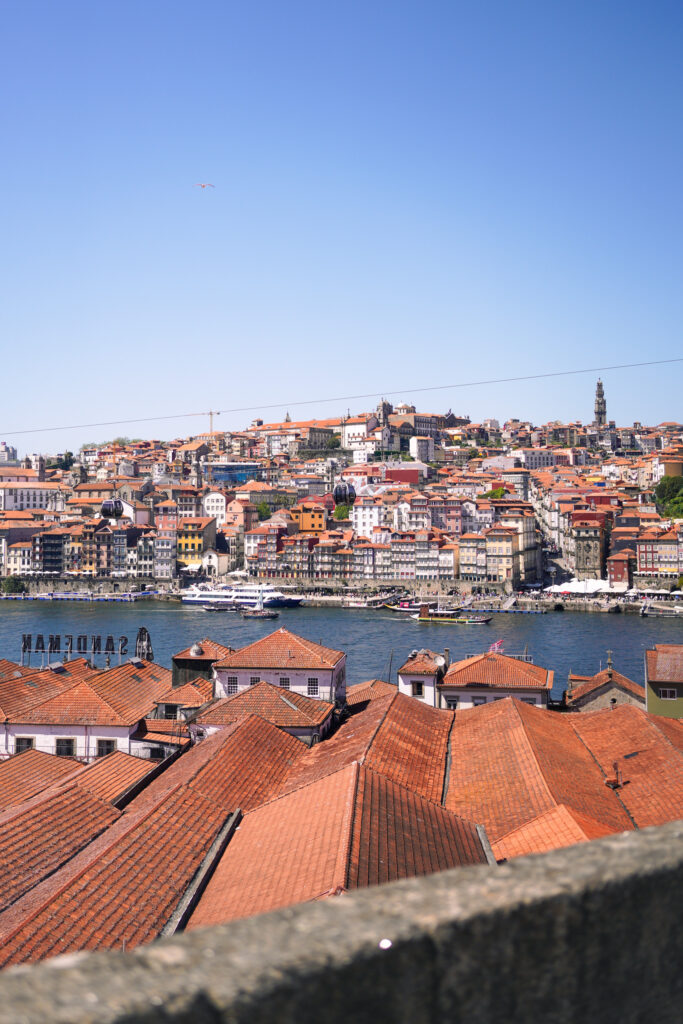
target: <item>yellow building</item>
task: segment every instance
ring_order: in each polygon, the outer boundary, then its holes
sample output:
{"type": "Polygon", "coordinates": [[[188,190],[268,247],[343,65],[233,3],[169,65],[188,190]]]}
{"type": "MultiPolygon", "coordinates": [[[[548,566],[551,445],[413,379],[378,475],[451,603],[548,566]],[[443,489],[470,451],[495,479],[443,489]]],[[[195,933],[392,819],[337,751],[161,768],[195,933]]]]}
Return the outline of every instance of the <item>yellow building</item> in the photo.
{"type": "Polygon", "coordinates": [[[300,532],[313,533],[319,534],[325,532],[327,521],[327,510],[323,505],[313,502],[304,502],[289,509],[291,517],[297,525],[300,532]]]}
{"type": "Polygon", "coordinates": [[[177,557],[179,562],[187,568],[194,569],[201,569],[203,553],[207,550],[216,548],[216,519],[212,517],[190,517],[179,520],[177,531],[177,557]]]}

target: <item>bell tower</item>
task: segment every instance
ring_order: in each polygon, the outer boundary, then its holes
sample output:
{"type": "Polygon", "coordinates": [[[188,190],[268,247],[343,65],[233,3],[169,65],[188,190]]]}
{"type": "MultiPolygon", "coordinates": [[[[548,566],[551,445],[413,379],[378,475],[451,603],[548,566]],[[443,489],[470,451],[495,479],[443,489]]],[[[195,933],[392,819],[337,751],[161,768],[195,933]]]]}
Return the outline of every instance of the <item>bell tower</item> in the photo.
{"type": "Polygon", "coordinates": [[[603,385],[600,378],[597,383],[594,410],[594,425],[599,428],[605,426],[607,421],[606,416],[606,401],[604,395],[603,385]]]}

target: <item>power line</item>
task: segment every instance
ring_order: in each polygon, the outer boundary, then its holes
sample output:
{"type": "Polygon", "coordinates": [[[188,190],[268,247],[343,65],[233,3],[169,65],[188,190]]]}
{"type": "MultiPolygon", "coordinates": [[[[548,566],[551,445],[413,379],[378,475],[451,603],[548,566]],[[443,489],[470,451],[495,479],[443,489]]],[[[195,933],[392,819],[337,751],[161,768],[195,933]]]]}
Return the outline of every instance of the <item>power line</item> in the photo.
{"type": "MultiPolygon", "coordinates": [[[[293,401],[282,401],[275,403],[246,406],[213,411],[213,415],[258,411],[316,405],[333,402],[338,403],[398,394],[403,395],[432,392],[528,381],[622,369],[627,369],[683,362],[683,356],[668,359],[609,365],[562,371],[554,371],[537,374],[430,386],[383,389],[368,393],[293,401]]],[[[119,426],[208,416],[208,412],[204,410],[199,412],[190,412],[117,420],[59,426],[39,427],[28,429],[0,431],[0,436],[15,436],[35,433],[63,431],[110,426],[119,426]]]]}

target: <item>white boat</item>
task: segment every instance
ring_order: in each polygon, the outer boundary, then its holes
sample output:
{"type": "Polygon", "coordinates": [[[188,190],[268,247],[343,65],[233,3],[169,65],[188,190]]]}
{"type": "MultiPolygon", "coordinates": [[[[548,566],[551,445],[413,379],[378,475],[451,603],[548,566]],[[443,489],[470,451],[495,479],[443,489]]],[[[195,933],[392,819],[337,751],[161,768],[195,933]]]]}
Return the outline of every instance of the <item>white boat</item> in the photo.
{"type": "Polygon", "coordinates": [[[304,599],[299,596],[288,596],[269,584],[222,584],[198,583],[180,591],[182,603],[204,606],[225,606],[234,608],[283,607],[297,607],[304,599]]]}

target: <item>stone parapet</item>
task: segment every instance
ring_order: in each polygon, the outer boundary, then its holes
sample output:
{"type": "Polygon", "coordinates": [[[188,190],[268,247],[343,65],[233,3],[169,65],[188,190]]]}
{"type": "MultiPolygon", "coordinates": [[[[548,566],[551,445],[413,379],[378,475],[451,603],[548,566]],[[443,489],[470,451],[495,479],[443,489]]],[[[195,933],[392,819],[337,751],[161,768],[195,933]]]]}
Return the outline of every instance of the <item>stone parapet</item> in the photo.
{"type": "Polygon", "coordinates": [[[641,1022],[679,1024],[683,1002],[683,932],[680,921],[683,898],[683,822],[622,835],[492,867],[467,868],[375,888],[160,941],[131,953],[76,954],[0,974],[0,1024],[129,1024],[133,1022],[264,1024],[434,1024],[445,1021],[472,1024],[635,1024],[641,1022]]]}

